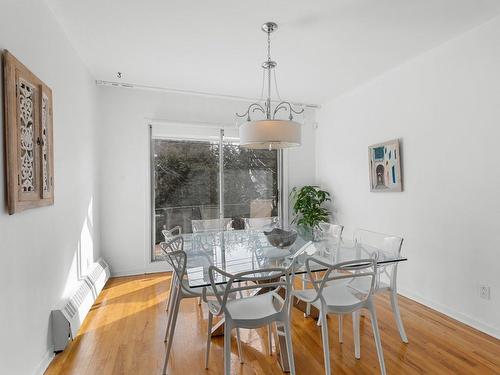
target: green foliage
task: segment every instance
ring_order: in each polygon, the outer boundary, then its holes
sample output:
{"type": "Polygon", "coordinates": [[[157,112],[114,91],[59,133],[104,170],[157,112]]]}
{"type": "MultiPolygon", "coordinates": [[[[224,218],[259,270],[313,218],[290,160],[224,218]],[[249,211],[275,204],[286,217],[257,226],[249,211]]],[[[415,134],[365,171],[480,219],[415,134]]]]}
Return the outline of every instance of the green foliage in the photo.
{"type": "MultiPolygon", "coordinates": [[[[155,207],[159,210],[171,207],[194,206],[218,206],[219,198],[219,145],[214,143],[190,141],[180,141],[156,139],[154,143],[155,207]]],[[[278,180],[277,175],[277,151],[242,149],[237,144],[224,143],[224,168],[225,172],[224,189],[225,217],[240,216],[244,217],[250,214],[250,203],[256,199],[273,199],[273,215],[277,215],[278,180]]]]}
{"type": "Polygon", "coordinates": [[[304,186],[300,188],[296,187],[292,189],[291,196],[293,203],[293,207],[294,217],[292,222],[300,226],[304,226],[310,228],[318,227],[319,223],[329,221],[329,214],[331,213],[322,206],[324,202],[330,201],[330,194],[316,186],[304,186]]]}

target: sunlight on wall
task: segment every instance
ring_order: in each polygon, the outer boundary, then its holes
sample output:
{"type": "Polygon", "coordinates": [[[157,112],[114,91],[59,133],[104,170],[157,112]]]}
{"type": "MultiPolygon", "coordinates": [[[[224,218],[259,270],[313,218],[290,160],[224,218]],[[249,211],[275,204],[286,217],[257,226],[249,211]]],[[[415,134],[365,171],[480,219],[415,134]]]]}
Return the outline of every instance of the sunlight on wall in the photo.
{"type": "Polygon", "coordinates": [[[91,198],[88,208],[86,217],[83,224],[80,236],[79,247],[79,253],[80,263],[79,261],[80,272],[79,276],[81,277],[85,275],[89,267],[93,264],[94,260],[94,252],[93,229],[93,199],[91,198]]]}
{"type": "Polygon", "coordinates": [[[84,218],[76,250],[73,256],[72,262],[68,274],[66,284],[63,291],[62,298],[68,297],[76,287],[79,281],[86,275],[87,271],[94,261],[94,250],[93,227],[93,198],[91,197],[87,210],[86,217],[84,218]]]}
{"type": "Polygon", "coordinates": [[[78,280],[78,275],[77,256],[78,250],[74,253],[72,262],[68,274],[66,284],[63,291],[62,298],[67,298],[71,293],[74,289],[78,280]]]}

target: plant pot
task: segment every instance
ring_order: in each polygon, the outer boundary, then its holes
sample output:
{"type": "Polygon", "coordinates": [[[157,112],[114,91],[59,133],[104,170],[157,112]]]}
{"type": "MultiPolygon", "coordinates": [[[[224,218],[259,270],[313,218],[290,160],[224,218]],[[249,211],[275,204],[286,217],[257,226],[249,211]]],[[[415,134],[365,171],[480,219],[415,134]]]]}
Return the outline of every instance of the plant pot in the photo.
{"type": "Polygon", "coordinates": [[[299,225],[298,227],[297,225],[297,231],[300,237],[307,241],[314,241],[314,231],[311,227],[303,225],[299,225]]]}

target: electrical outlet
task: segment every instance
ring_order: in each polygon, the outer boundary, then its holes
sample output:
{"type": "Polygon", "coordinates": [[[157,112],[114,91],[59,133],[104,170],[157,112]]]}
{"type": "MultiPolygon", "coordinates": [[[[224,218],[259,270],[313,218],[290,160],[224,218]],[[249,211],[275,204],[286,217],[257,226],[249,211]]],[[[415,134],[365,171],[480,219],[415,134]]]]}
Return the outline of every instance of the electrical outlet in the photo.
{"type": "Polygon", "coordinates": [[[479,294],[480,298],[487,300],[490,300],[491,296],[490,286],[481,285],[479,288],[479,294]]]}

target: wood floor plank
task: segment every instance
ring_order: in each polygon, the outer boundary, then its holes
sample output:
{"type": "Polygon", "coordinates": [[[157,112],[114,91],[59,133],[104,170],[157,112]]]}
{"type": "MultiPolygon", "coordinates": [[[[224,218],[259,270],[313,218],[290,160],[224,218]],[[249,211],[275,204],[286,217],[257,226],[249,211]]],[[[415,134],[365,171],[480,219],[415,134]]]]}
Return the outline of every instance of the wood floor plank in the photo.
{"type": "MultiPolygon", "coordinates": [[[[167,273],[115,278],[110,279],[86,318],[78,335],[65,351],[57,355],[47,370],[46,375],[60,374],[91,375],[124,374],[161,374],[165,351],[164,338],[166,319],[165,307],[171,275],[167,273]]],[[[406,344],[402,343],[394,321],[388,296],[383,294],[376,297],[376,303],[382,342],[388,374],[422,374],[487,375],[500,374],[500,341],[404,297],[400,298],[401,313],[410,342],[406,344]]],[[[223,337],[213,338],[211,349],[209,369],[204,369],[207,322],[207,310],[193,299],[182,302],[170,360],[168,373],[172,375],[221,374],[223,370],[223,337]]],[[[344,320],[344,343],[339,345],[337,317],[332,316],[328,318],[332,373],[350,375],[377,374],[379,370],[369,315],[361,318],[361,360],[355,360],[352,333],[352,320],[347,316],[344,320]]],[[[324,374],[320,327],[316,326],[316,320],[303,317],[302,312],[294,309],[292,320],[292,336],[297,374],[324,374]]],[[[268,355],[267,332],[265,328],[260,330],[242,330],[244,365],[239,364],[235,340],[232,349],[232,373],[246,375],[283,375],[276,361],[276,354],[268,355]]]]}

